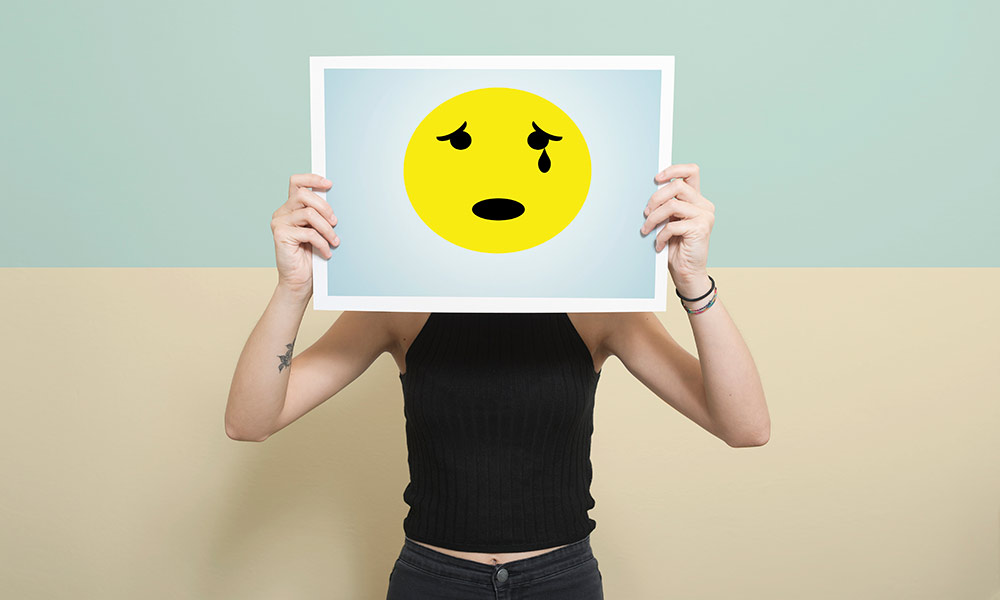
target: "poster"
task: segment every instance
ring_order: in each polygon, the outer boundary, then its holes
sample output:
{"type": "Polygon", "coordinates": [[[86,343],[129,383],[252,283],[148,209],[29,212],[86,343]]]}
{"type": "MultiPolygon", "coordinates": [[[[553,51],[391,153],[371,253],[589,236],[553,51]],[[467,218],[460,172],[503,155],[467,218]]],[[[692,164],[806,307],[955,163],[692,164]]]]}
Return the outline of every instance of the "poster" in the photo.
{"type": "Polygon", "coordinates": [[[666,305],[667,253],[654,251],[656,231],[642,237],[643,210],[656,188],[653,176],[671,163],[673,56],[315,56],[310,58],[312,171],[333,181],[330,190],[317,193],[331,205],[338,220],[335,230],[341,241],[329,259],[313,252],[314,309],[443,312],[598,312],[663,311],[666,305]]]}

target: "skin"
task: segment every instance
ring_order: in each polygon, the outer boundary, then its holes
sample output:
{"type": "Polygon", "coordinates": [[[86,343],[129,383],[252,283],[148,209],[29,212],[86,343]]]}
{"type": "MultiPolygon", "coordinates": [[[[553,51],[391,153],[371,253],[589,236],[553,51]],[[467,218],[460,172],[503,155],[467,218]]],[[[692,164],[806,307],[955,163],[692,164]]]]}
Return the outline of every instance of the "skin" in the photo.
{"type": "MultiPolygon", "coordinates": [[[[406,371],[405,354],[430,314],[346,310],[314,344],[290,359],[295,337],[312,293],[312,249],[329,259],[341,242],[332,229],[338,222],[329,204],[309,189],[328,190],[332,184],[318,175],[304,174],[291,177],[288,200],[272,216],[279,279],[274,294],[239,358],[226,409],[226,433],[233,440],[263,442],[353,382],[383,353],[391,353],[401,374],[406,371]]],[[[697,348],[697,358],[678,344],[652,312],[600,313],[572,313],[569,317],[591,352],[596,372],[610,356],[616,356],[628,371],[668,405],[733,448],[761,446],[770,439],[770,419],[760,378],[749,349],[719,296],[706,311],[688,316],[697,348]]],[[[669,271],[678,293],[689,298],[701,297],[712,287],[705,268],[709,237],[714,221],[714,205],[701,195],[699,167],[693,163],[670,166],[653,178],[661,186],[648,200],[639,234],[644,235],[665,224],[653,241],[656,253],[667,247],[669,271]]],[[[464,552],[422,544],[446,554],[488,564],[512,561],[545,553],[561,546],[525,552],[499,553],[464,552]]],[[[683,303],[690,309],[702,308],[713,299],[711,294],[703,300],[683,303]]]]}

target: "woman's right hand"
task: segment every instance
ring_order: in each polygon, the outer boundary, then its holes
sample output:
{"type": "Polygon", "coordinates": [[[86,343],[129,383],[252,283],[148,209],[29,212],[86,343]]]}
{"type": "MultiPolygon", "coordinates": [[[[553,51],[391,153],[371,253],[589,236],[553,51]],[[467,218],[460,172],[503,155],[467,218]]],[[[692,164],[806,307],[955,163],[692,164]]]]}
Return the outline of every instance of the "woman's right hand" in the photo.
{"type": "Polygon", "coordinates": [[[339,246],[339,238],[333,230],[338,221],[330,205],[311,190],[328,190],[333,183],[316,174],[297,174],[290,177],[288,200],[273,213],[271,224],[275,245],[278,284],[298,293],[308,294],[312,292],[312,255],[314,246],[327,260],[333,256],[331,246],[339,246]]]}

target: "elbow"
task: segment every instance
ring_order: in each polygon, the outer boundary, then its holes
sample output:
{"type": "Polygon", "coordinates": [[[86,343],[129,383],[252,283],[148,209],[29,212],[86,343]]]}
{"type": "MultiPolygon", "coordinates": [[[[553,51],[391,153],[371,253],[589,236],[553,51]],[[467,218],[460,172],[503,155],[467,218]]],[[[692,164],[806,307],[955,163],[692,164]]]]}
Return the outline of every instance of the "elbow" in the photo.
{"type": "Polygon", "coordinates": [[[769,441],[771,424],[769,414],[762,396],[760,400],[761,409],[755,416],[756,423],[749,423],[739,429],[743,430],[731,435],[723,438],[729,446],[736,448],[745,447],[752,447],[763,446],[769,441]]]}
{"type": "Polygon", "coordinates": [[[269,438],[269,433],[262,436],[256,436],[246,435],[241,432],[227,419],[225,423],[225,431],[228,438],[235,441],[256,442],[262,442],[269,438]]]}
{"type": "Polygon", "coordinates": [[[736,448],[764,446],[769,441],[770,433],[770,423],[767,426],[755,432],[745,434],[737,438],[730,439],[726,439],[727,444],[731,447],[736,448]]]}
{"type": "Polygon", "coordinates": [[[737,448],[756,447],[765,445],[769,440],[769,436],[766,435],[762,436],[758,436],[747,440],[733,441],[726,441],[730,447],[737,448]]]}

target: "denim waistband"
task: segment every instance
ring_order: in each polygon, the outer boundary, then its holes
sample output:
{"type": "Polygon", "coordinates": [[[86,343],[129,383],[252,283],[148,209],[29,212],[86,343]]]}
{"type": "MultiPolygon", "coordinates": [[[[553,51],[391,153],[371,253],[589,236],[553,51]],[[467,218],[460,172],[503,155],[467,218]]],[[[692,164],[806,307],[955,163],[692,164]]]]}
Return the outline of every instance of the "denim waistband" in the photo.
{"type": "Polygon", "coordinates": [[[560,572],[592,559],[593,556],[589,533],[585,538],[539,555],[493,565],[465,559],[442,553],[405,538],[398,560],[434,574],[480,584],[491,586],[493,576],[501,567],[506,570],[510,580],[527,583],[535,579],[560,572]]]}

